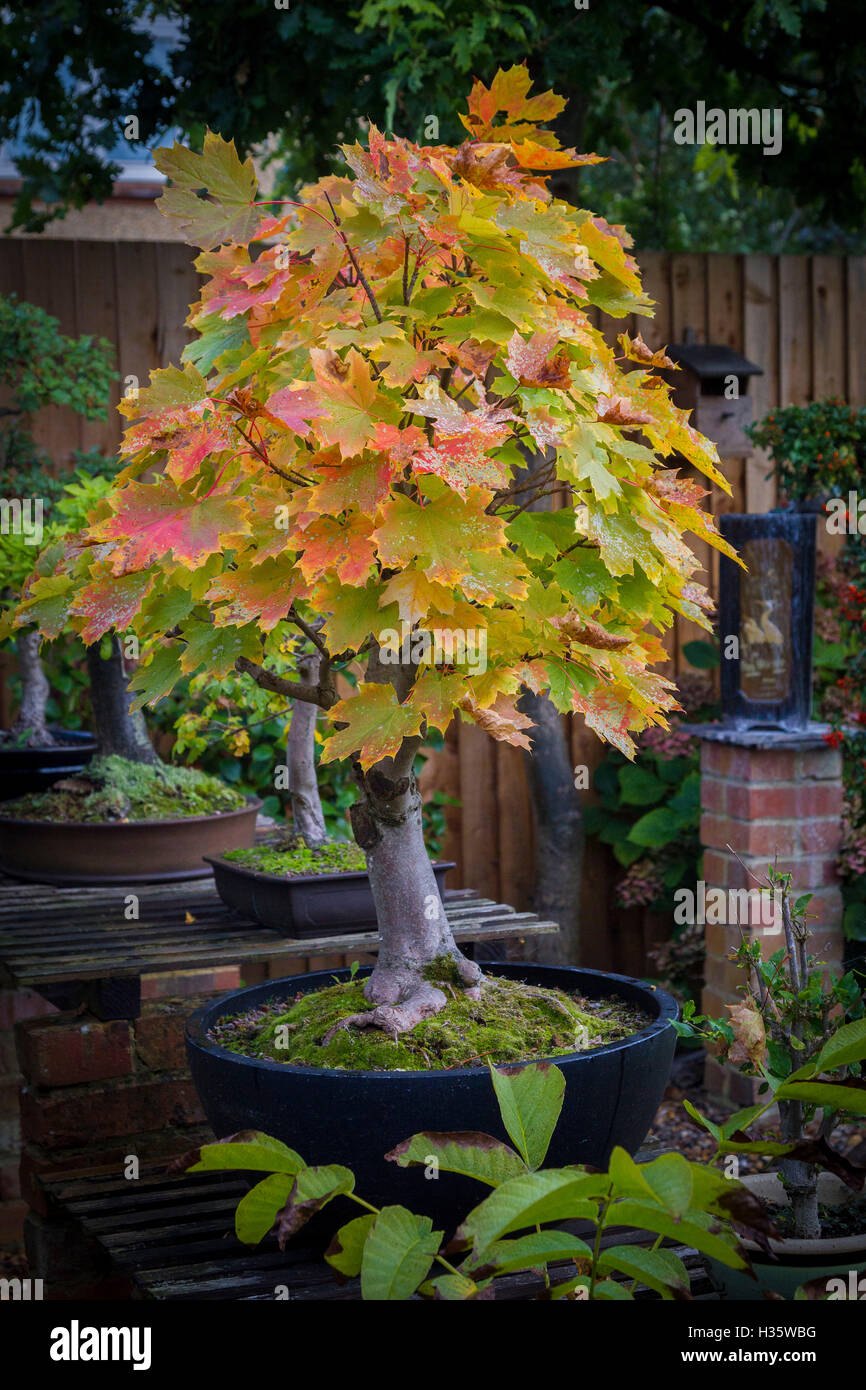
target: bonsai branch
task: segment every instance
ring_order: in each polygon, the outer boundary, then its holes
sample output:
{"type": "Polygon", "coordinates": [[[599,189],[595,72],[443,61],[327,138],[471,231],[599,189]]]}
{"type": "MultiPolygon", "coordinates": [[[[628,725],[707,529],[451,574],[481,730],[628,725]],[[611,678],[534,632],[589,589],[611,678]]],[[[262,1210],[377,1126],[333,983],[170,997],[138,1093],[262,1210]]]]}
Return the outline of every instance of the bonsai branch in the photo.
{"type": "Polygon", "coordinates": [[[337,700],[337,695],[328,671],[317,683],[289,680],[244,656],[237,658],[235,668],[241,672],[250,676],[261,688],[294,700],[304,701],[328,710],[337,700]]]}

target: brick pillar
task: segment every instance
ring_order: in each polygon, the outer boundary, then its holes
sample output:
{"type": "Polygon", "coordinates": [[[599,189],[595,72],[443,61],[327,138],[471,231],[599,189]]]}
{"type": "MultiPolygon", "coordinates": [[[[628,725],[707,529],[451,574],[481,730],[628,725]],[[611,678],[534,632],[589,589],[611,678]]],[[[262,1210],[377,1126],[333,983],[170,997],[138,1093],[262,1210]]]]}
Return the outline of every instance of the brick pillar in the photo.
{"type": "MultiPolygon", "coordinates": [[[[838,970],[844,956],[843,903],[835,864],[841,841],[842,781],[841,753],[824,742],[825,725],[811,725],[802,734],[753,731],[735,733],[720,725],[692,727],[701,737],[701,840],[704,847],[703,872],[706,888],[745,889],[758,887],[748,870],[764,880],[768,864],[775,862],[779,872],[792,872],[794,894],[812,893],[811,952],[838,970]],[[742,865],[727,846],[738,852],[742,865]]],[[[743,971],[725,957],[740,942],[740,931],[761,941],[763,954],[768,957],[785,942],[780,930],[771,933],[759,924],[709,925],[705,925],[706,959],[702,1012],[716,1017],[726,1016],[725,1005],[743,998],[735,991],[743,982],[743,971]]],[[[750,1079],[708,1057],[705,1083],[711,1092],[738,1105],[753,1103],[755,1087],[750,1079]]]]}
{"type": "Polygon", "coordinates": [[[31,990],[0,989],[0,1250],[18,1251],[23,1243],[23,1226],[28,1204],[22,1199],[19,1174],[20,1140],[19,1094],[21,1079],[16,1053],[14,1030],[16,1023],[52,1011],[52,1006],[31,990]]]}

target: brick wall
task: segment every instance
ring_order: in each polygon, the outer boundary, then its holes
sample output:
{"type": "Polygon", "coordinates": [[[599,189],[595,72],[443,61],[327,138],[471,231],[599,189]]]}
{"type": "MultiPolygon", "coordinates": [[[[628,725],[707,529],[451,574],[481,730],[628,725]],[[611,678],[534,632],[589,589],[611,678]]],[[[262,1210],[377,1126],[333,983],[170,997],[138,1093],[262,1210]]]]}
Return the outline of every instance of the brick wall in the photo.
{"type": "MultiPolygon", "coordinates": [[[[706,740],[702,743],[701,772],[703,875],[707,888],[736,889],[757,888],[756,877],[764,881],[768,864],[775,862],[778,872],[792,872],[795,894],[812,893],[811,951],[836,969],[844,955],[843,907],[835,860],[841,843],[842,777],[841,753],[810,734],[783,747],[736,745],[706,740]]],[[[785,942],[779,927],[769,931],[760,924],[709,925],[705,925],[706,961],[702,1011],[713,1016],[726,1016],[725,1006],[742,998],[736,991],[743,982],[743,973],[726,955],[740,944],[740,933],[760,941],[763,955],[769,956],[785,942]]],[[[754,1100],[754,1082],[709,1058],[705,1081],[712,1092],[740,1106],[754,1100]]]]}
{"type": "Polygon", "coordinates": [[[137,1018],[103,1021],[86,1012],[60,1012],[27,991],[0,995],[10,1019],[3,1041],[5,1063],[20,1073],[0,1095],[8,1107],[7,1130],[0,1124],[2,1190],[6,1200],[0,1211],[7,1246],[19,1239],[29,1205],[27,1244],[34,1275],[75,1285],[76,1259],[83,1282],[90,1281],[83,1261],[66,1238],[56,1239],[51,1230],[52,1212],[41,1180],[45,1175],[116,1164],[119,1172],[131,1154],[143,1162],[167,1158],[211,1137],[187,1070],[183,1038],[184,1021],[199,1005],[240,985],[240,966],[142,977],[142,1014],[137,1018]],[[71,1269],[60,1261],[60,1247],[73,1252],[71,1269]],[[10,1054],[10,1025],[14,1022],[15,1057],[10,1054]]]}

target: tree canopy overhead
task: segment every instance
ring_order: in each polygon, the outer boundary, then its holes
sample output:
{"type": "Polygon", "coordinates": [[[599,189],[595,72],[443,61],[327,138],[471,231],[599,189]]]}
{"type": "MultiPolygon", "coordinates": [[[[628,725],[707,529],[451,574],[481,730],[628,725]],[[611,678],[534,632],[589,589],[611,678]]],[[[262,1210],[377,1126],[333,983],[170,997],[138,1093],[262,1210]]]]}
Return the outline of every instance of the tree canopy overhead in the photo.
{"type": "Polygon", "coordinates": [[[716,223],[728,238],[728,248],[773,250],[799,217],[809,250],[828,238],[814,224],[826,222],[841,245],[862,227],[866,188],[861,137],[866,56],[859,0],[819,0],[661,0],[654,5],[615,0],[577,10],[572,0],[530,6],[517,0],[361,0],[299,0],[283,10],[264,0],[132,0],[96,8],[82,0],[45,0],[35,26],[30,5],[13,2],[0,15],[0,54],[8,77],[0,94],[0,138],[14,140],[24,184],[15,214],[19,225],[36,228],[44,218],[35,201],[59,211],[111,191],[111,157],[129,114],[137,114],[144,145],[171,128],[200,141],[205,127],[232,131],[241,154],[276,134],[289,185],[323,174],[339,140],[359,135],[368,116],[384,129],[419,140],[428,116],[438,117],[441,139],[457,140],[453,111],[473,74],[489,81],[497,65],[526,60],[535,82],[564,92],[571,102],[557,129],[564,142],[619,155],[622,167],[581,174],[583,198],[618,196],[640,245],[711,243],[716,223]],[[700,101],[721,108],[781,108],[785,124],[782,150],[766,157],[759,146],[683,148],[670,138],[673,113],[700,101]],[[165,63],[155,57],[147,24],[155,19],[174,21],[177,31],[165,63]],[[688,185],[699,198],[692,220],[676,194],[688,185]]]}

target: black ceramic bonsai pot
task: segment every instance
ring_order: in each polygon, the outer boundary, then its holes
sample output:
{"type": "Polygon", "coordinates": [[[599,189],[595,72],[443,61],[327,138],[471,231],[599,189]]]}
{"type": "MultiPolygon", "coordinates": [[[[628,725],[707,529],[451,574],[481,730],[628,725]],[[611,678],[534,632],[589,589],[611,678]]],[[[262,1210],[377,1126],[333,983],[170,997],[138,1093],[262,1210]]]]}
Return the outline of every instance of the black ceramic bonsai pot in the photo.
{"type": "MultiPolygon", "coordinates": [[[[265,927],[277,929],[293,939],[369,930],[376,922],[376,912],[367,871],[333,873],[289,878],[253,870],[224,858],[205,856],[213,869],[217,891],[225,904],[265,927]]],[[[440,895],[444,892],[446,873],[455,866],[455,861],[436,863],[433,867],[440,895]]]]}
{"type": "MultiPolygon", "coordinates": [[[[192,1076],[210,1125],[219,1139],[249,1129],[269,1133],[296,1149],[308,1164],[342,1163],[355,1173],[357,1194],[377,1205],[400,1203],[451,1229],[488,1191],[466,1177],[441,1172],[437,1180],[425,1179],[423,1168],[400,1169],[383,1155],[413,1134],[422,1130],[488,1132],[506,1141],[487,1066],[417,1072],[379,1072],[310,1068],[242,1057],[215,1044],[206,1036],[218,1020],[349,976],[345,970],[306,974],[243,989],[200,1007],[187,1022],[186,1045],[192,1076]]],[[[617,996],[644,1009],[653,1021],[624,1041],[554,1058],[566,1081],[563,1111],[546,1161],[549,1166],[583,1163],[604,1167],[616,1144],[634,1154],[648,1131],[666,1085],[676,1037],[671,1024],[679,1008],[671,995],[635,979],[589,970],[538,965],[495,963],[484,967],[492,974],[582,993],[591,998],[617,996]]],[[[343,1199],[325,1210],[330,1228],[358,1213],[343,1199]]]]}
{"type": "Polygon", "coordinates": [[[59,779],[79,773],[95,754],[98,745],[94,737],[86,732],[52,728],[50,732],[57,742],[54,746],[16,748],[8,745],[0,747],[0,801],[14,799],[26,795],[45,791],[59,779]]]}

